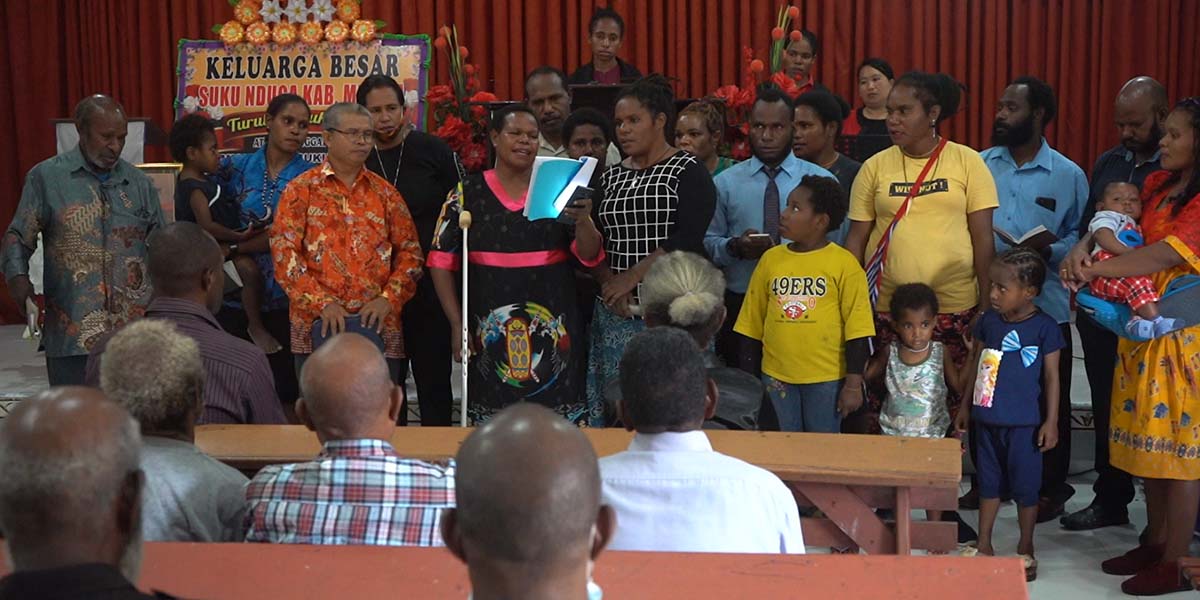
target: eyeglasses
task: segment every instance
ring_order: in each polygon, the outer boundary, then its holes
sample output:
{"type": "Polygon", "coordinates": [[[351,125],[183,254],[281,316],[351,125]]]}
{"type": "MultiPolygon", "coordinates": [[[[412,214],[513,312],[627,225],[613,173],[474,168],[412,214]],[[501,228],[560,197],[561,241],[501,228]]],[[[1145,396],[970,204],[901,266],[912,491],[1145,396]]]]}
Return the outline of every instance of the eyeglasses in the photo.
{"type": "Polygon", "coordinates": [[[364,143],[372,143],[375,138],[375,131],[371,130],[344,130],[329,128],[326,130],[340,133],[346,136],[352,141],[360,141],[364,143]]]}

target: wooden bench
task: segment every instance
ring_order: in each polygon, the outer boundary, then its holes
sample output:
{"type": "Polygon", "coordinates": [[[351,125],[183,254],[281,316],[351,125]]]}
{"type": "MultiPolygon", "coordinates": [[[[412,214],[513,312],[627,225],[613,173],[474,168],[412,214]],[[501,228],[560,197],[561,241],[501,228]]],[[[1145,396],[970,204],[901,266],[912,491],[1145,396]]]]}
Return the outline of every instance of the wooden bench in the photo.
{"type": "MultiPolygon", "coordinates": [[[[820,598],[841,599],[916,598],[929,599],[1016,600],[1029,598],[1021,564],[1017,558],[985,558],[885,556],[704,554],[622,552],[604,552],[595,564],[594,579],[608,598],[820,598]]],[[[295,600],[334,598],[466,598],[470,590],[467,568],[442,548],[393,548],[358,546],[150,543],[145,546],[140,589],[154,589],[185,598],[286,598],[295,600]]],[[[0,561],[0,576],[8,572],[7,561],[0,561]]]]}
{"type": "MultiPolygon", "coordinates": [[[[950,439],[933,440],[882,436],[719,431],[707,431],[714,449],[776,473],[793,491],[800,506],[818,508],[826,518],[805,518],[802,523],[806,545],[825,547],[859,547],[871,554],[895,553],[908,555],[913,548],[947,552],[956,549],[957,525],[949,522],[912,521],[912,509],[955,510],[961,471],[960,443],[950,439]],[[874,514],[880,508],[894,510],[895,520],[885,520],[874,514]]],[[[196,444],[208,454],[248,473],[270,464],[299,462],[311,459],[321,450],[315,434],[299,426],[210,425],[197,427],[196,444]]],[[[396,429],[391,442],[401,456],[436,461],[454,456],[470,429],[459,428],[410,427],[396,429]]],[[[633,433],[618,429],[583,429],[600,457],[626,450],[633,433]]]]}

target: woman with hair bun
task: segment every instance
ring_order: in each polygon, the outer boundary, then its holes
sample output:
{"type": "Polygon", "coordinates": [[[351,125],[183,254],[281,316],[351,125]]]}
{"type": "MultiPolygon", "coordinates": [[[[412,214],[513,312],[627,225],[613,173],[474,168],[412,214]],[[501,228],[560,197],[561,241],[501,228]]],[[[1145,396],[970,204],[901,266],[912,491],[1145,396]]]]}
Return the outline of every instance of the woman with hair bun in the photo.
{"type": "MultiPolygon", "coordinates": [[[[911,72],[899,78],[889,94],[887,126],[894,145],[865,161],[852,187],[849,214],[851,224],[846,246],[867,268],[869,280],[872,267],[878,267],[876,310],[877,349],[889,346],[896,338],[887,309],[893,292],[899,285],[916,282],[928,284],[937,294],[940,312],[936,318],[934,341],[942,342],[957,368],[961,368],[968,355],[963,338],[990,286],[988,271],[994,252],[991,214],[999,204],[994,179],[977,151],[943,138],[938,126],[960,109],[961,85],[947,74],[911,72]],[[882,244],[887,248],[886,262],[870,261],[882,244]],[[912,185],[924,171],[925,175],[919,186],[912,185]],[[889,226],[899,218],[898,226],[889,234],[889,226]],[[933,242],[938,251],[929,251],[933,242]],[[900,210],[908,202],[907,212],[900,210]]],[[[871,415],[869,427],[876,431],[880,403],[887,393],[876,385],[868,397],[871,415]]],[[[946,401],[952,418],[959,408],[957,390],[952,390],[946,401]]]]}
{"type": "Polygon", "coordinates": [[[597,221],[602,231],[608,263],[592,271],[603,290],[596,306],[589,355],[587,398],[593,425],[605,424],[603,396],[610,380],[615,379],[620,357],[629,340],[646,326],[637,313],[640,283],[655,260],[667,252],[682,250],[706,255],[702,240],[715,211],[716,190],[709,172],[694,156],[669,144],[675,119],[674,95],[670,83],[660,75],[649,75],[622,89],[615,107],[615,133],[626,159],[607,168],[600,183],[604,193],[597,210],[597,221]]]}
{"type": "MultiPolygon", "coordinates": [[[[668,326],[686,330],[704,351],[709,376],[718,385],[719,397],[715,416],[704,423],[704,428],[746,430],[777,428],[776,418],[769,402],[764,402],[765,388],[761,381],[742,370],[725,366],[711,348],[714,337],[728,316],[724,303],[725,279],[722,272],[703,257],[694,253],[675,251],[662,256],[651,266],[642,284],[641,299],[644,319],[648,327],[668,326]]],[[[605,391],[605,399],[614,415],[621,396],[618,382],[613,380],[605,391]]]]}

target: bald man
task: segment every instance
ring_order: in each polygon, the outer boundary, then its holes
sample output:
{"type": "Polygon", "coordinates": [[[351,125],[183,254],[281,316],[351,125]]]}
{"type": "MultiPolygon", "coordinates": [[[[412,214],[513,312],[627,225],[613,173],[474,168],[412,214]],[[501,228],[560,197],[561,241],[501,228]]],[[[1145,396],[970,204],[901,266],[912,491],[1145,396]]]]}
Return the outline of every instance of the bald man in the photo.
{"type": "Polygon", "coordinates": [[[275,465],[264,468],[250,481],[246,493],[251,515],[247,541],[304,544],[418,546],[442,545],[437,529],[442,509],[454,507],[455,462],[443,466],[398,457],[390,442],[402,404],[402,390],[393,384],[384,357],[373,343],[359,334],[342,333],[325,342],[307,359],[301,371],[301,398],[295,407],[299,418],[322,442],[322,452],[313,461],[292,465],[275,465]]]}
{"type": "Polygon", "coordinates": [[[41,233],[45,256],[44,263],[45,323],[42,331],[50,386],[83,384],[88,351],[103,334],[141,314],[150,299],[151,286],[146,275],[146,240],[151,231],[165,224],[156,189],[144,174],[120,157],[128,130],[124,109],[110,97],[98,95],[83,99],[76,107],[75,122],[81,139],[76,149],[37,164],[28,174],[17,211],[0,244],[0,262],[11,296],[23,313],[35,290],[29,277],[29,262],[41,233]]]}
{"type": "Polygon", "coordinates": [[[101,598],[116,600],[154,598],[140,593],[131,582],[138,578],[141,557],[140,504],[145,481],[139,467],[141,441],[137,424],[119,404],[107,400],[101,392],[90,388],[66,387],[52,389],[23,401],[0,425],[0,528],[4,531],[11,574],[0,581],[0,599],[101,598]]]}
{"type": "Polygon", "coordinates": [[[468,566],[474,600],[489,600],[506,598],[587,600],[592,565],[611,537],[616,525],[613,510],[601,504],[601,485],[595,452],[586,437],[573,425],[546,407],[531,403],[518,403],[503,410],[467,438],[458,452],[457,509],[447,509],[442,519],[442,535],[448,549],[468,566]]]}
{"type": "MultiPolygon", "coordinates": [[[[145,317],[172,322],[180,331],[198,343],[204,367],[203,410],[196,424],[286,424],[287,419],[276,391],[270,365],[264,352],[255,345],[225,331],[214,316],[221,307],[224,283],[223,254],[216,240],[198,225],[191,222],[175,222],[153,233],[149,242],[148,270],[155,296],[146,310],[145,317]]],[[[110,336],[106,335],[94,345],[89,354],[85,372],[85,384],[99,386],[101,364],[110,336]]]]}
{"type": "MultiPolygon", "coordinates": [[[[1096,496],[1088,507],[1063,517],[1060,522],[1068,530],[1088,530],[1129,523],[1127,506],[1134,499],[1134,487],[1130,475],[1110,465],[1108,443],[1113,374],[1116,365],[1117,336],[1098,324],[1081,311],[1075,320],[1084,353],[1084,364],[1090,387],[1095,431],[1094,465],[1098,475],[1093,487],[1096,496]]],[[[1165,86],[1150,77],[1140,76],[1129,80],[1120,90],[1115,103],[1115,120],[1120,143],[1099,156],[1091,172],[1089,201],[1080,226],[1080,236],[1086,234],[1097,204],[1109,183],[1128,182],[1140,187],[1148,174],[1160,169],[1158,145],[1163,135],[1163,126],[1170,107],[1165,86]]]]}

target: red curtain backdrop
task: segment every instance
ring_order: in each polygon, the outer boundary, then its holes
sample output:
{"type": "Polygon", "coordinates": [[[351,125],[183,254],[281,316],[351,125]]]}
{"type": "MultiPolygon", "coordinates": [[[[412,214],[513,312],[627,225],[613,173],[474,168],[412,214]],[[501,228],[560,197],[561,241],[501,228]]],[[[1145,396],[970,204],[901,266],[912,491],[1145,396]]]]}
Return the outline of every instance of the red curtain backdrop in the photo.
{"type": "MultiPolygon", "coordinates": [[[[969,88],[963,113],[948,122],[948,135],[977,148],[986,147],[995,102],[1008,80],[1025,73],[1046,79],[1058,92],[1061,113],[1048,136],[1054,146],[1088,170],[1097,155],[1117,141],[1111,115],[1114,95],[1124,81],[1137,74],[1148,74],[1165,83],[1172,99],[1200,93],[1200,34],[1200,2],[1184,0],[791,0],[801,11],[800,22],[823,41],[815,72],[818,80],[853,102],[856,95],[855,65],[871,55],[886,58],[899,73],[915,68],[951,73],[969,88]]],[[[231,18],[233,10],[225,0],[5,0],[0,6],[0,130],[8,132],[8,147],[0,159],[0,227],[6,227],[14,213],[26,171],[55,151],[50,119],[68,116],[74,104],[86,94],[103,92],[120,99],[130,115],[149,117],[166,130],[171,123],[178,39],[214,38],[210,28],[231,18]]],[[[569,72],[590,58],[585,27],[592,11],[607,0],[365,0],[361,9],[367,17],[387,21],[389,32],[431,34],[443,24],[456,23],[486,86],[501,98],[521,98],[523,73],[540,64],[560,65],[569,72]]],[[[659,72],[678,79],[677,92],[686,97],[704,96],[723,84],[741,82],[741,49],[748,45],[764,56],[779,3],[766,0],[612,0],[612,6],[624,16],[628,29],[621,55],[645,72],[659,72]]],[[[5,293],[0,293],[0,321],[16,317],[5,293]]],[[[445,62],[434,56],[434,82],[445,80],[445,62]]],[[[148,158],[167,158],[163,151],[149,151],[148,158]]]]}

